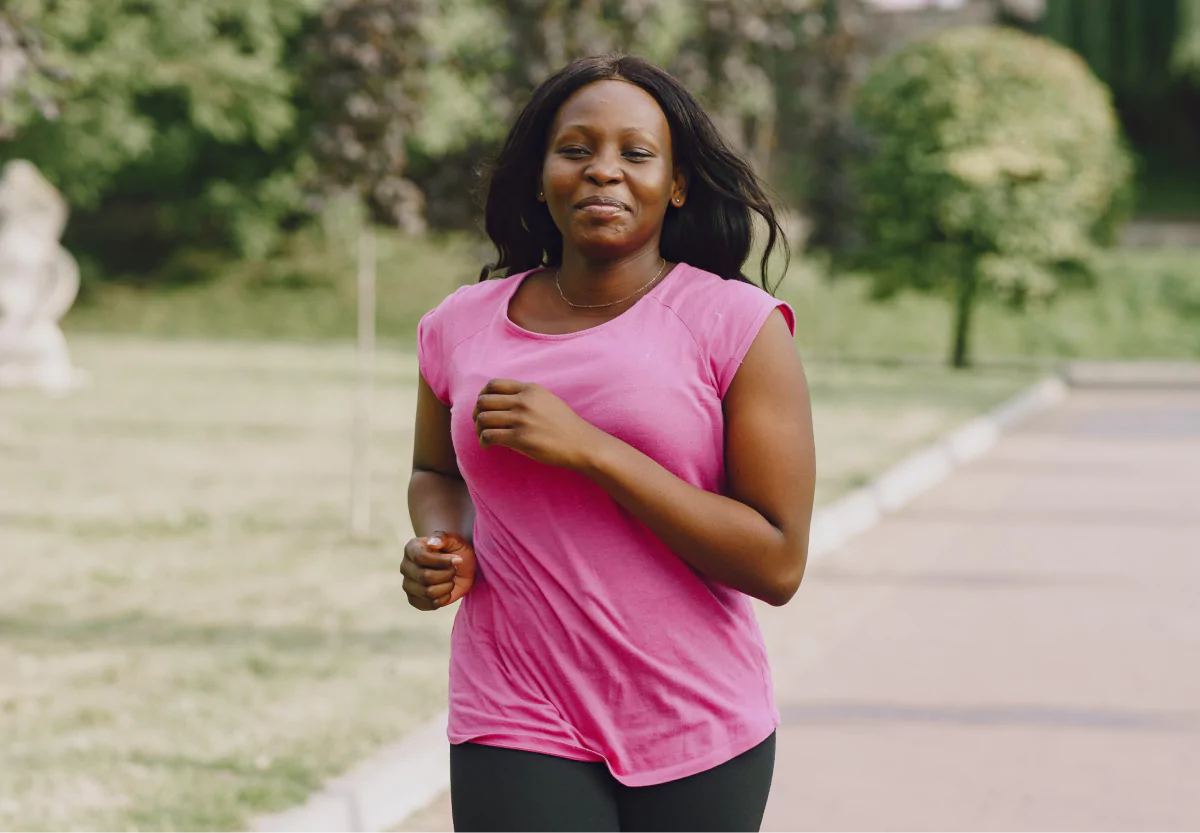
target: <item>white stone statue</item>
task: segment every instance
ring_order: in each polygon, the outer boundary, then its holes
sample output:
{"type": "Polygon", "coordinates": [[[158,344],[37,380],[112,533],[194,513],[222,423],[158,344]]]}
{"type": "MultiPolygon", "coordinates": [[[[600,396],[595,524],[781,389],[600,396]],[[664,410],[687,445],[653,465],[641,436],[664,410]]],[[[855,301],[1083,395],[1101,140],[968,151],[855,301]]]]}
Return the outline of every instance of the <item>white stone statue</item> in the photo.
{"type": "Polygon", "coordinates": [[[85,382],[87,375],[72,366],[65,337],[58,323],[74,302],[79,289],[79,272],[75,260],[59,243],[69,211],[65,200],[28,160],[14,160],[5,165],[0,180],[0,387],[33,386],[52,392],[64,392],[85,382]]]}

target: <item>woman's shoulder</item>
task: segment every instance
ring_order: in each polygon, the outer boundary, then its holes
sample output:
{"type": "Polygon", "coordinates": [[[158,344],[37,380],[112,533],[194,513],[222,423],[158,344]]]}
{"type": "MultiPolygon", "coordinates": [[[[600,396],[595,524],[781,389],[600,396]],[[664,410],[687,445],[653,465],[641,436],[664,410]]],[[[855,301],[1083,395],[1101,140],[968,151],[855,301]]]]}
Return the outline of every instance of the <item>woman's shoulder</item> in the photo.
{"type": "Polygon", "coordinates": [[[445,373],[450,356],[459,345],[488,327],[512,286],[511,280],[519,280],[520,275],[513,275],[505,278],[492,279],[462,286],[443,299],[438,305],[424,314],[417,324],[417,353],[422,375],[428,381],[440,400],[448,404],[448,391],[445,373]]]}
{"type": "Polygon", "coordinates": [[[716,274],[688,264],[679,264],[685,270],[661,297],[661,301],[687,323],[708,328],[714,321],[722,321],[728,318],[736,320],[747,316],[756,317],[763,311],[783,303],[757,285],[741,280],[727,280],[716,274]]]}
{"type": "Polygon", "coordinates": [[[502,294],[510,285],[510,281],[520,276],[513,276],[502,278],[494,278],[461,286],[449,295],[435,309],[458,311],[485,304],[502,294]]]}
{"type": "Polygon", "coordinates": [[[681,274],[663,301],[685,325],[709,363],[711,375],[719,394],[723,398],[737,370],[767,319],[777,307],[782,310],[785,322],[794,336],[795,330],[795,316],[790,306],[760,287],[745,281],[724,279],[718,275],[689,266],[688,274],[681,274]]]}
{"type": "Polygon", "coordinates": [[[490,279],[461,286],[445,298],[433,309],[426,313],[425,318],[431,323],[452,322],[456,329],[471,325],[476,320],[483,324],[495,313],[496,306],[512,286],[512,281],[517,280],[522,276],[517,274],[507,277],[490,279]]]}

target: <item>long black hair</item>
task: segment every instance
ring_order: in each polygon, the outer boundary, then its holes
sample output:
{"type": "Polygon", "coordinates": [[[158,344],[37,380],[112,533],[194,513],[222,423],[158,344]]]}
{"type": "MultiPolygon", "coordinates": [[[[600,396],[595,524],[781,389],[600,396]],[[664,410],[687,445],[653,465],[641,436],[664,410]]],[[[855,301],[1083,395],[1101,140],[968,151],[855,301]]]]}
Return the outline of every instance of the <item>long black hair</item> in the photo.
{"type": "Polygon", "coordinates": [[[762,286],[768,291],[768,259],[778,243],[789,257],[788,242],[765,188],[749,164],[729,146],[694,96],[675,77],[643,58],[614,54],[576,59],[539,86],[514,123],[490,171],[485,210],[485,229],[499,253],[495,264],[482,270],[481,281],[497,270],[510,275],[540,267],[561,265],[563,241],[546,205],[535,198],[552,122],[563,103],[578,89],[601,80],[621,80],[636,85],[654,97],[666,117],[672,138],[675,163],[689,173],[687,200],[681,208],[668,208],[660,241],[660,255],[668,261],[685,262],[729,280],[752,281],[741,272],[752,248],[754,213],[767,223],[767,241],[760,265],[762,286]]]}

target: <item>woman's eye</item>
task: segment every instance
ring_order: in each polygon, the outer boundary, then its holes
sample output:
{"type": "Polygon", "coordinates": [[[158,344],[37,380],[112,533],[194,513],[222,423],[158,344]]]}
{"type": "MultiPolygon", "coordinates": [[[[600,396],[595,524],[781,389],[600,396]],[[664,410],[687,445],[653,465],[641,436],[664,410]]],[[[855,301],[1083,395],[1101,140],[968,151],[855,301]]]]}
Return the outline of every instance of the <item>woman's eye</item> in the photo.
{"type": "MultiPolygon", "coordinates": [[[[589,149],[581,146],[569,146],[560,149],[557,153],[569,158],[578,159],[590,154],[589,149]]],[[[639,162],[651,158],[653,154],[640,150],[631,150],[621,153],[625,158],[635,162],[639,162]]]]}

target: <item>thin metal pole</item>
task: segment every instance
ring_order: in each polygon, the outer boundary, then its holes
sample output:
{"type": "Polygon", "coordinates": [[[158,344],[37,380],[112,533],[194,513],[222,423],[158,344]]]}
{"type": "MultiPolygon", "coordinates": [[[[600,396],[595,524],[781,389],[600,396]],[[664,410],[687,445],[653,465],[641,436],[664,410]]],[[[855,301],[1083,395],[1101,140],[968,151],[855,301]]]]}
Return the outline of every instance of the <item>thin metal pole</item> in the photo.
{"type": "Polygon", "coordinates": [[[365,215],[360,226],[358,252],[357,287],[358,296],[357,359],[358,380],[354,424],[353,449],[353,476],[350,518],[351,533],[356,538],[369,538],[371,527],[372,423],[374,395],[376,324],[376,241],[374,228],[369,215],[365,215]]]}

